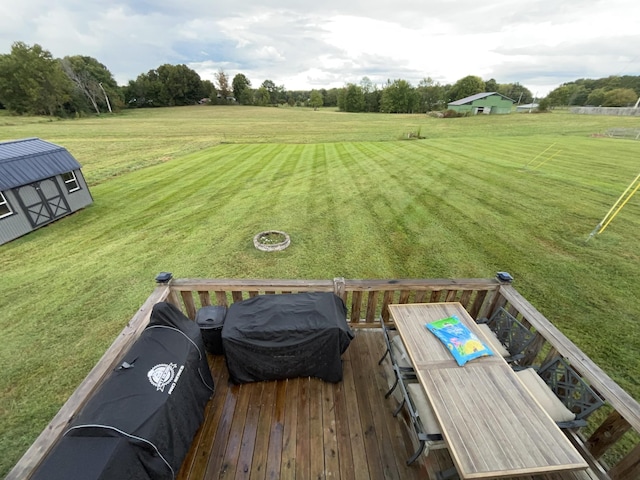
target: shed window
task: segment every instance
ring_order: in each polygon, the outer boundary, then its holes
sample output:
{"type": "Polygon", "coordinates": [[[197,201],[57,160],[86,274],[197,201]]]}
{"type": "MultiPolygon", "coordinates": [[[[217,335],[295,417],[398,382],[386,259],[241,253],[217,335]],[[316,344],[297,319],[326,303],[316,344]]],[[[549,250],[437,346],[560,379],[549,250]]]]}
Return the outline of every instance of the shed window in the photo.
{"type": "Polygon", "coordinates": [[[75,175],[75,172],[74,173],[73,171],[62,174],[63,179],[68,192],[70,193],[76,191],[80,189],[77,179],[75,175]]]}
{"type": "Polygon", "coordinates": [[[14,213],[13,212],[10,206],[3,193],[1,191],[0,194],[0,218],[2,218],[10,215],[14,213]]]}

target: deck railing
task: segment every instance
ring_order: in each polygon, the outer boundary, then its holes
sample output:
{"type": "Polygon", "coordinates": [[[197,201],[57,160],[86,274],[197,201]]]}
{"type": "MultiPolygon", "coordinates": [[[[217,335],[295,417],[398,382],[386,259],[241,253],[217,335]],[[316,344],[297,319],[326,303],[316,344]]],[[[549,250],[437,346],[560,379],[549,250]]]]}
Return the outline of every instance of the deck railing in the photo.
{"type": "Polygon", "coordinates": [[[640,480],[640,405],[508,283],[495,279],[408,279],[386,280],[351,280],[337,278],[329,280],[174,279],[166,283],[160,283],[138,312],[134,316],[94,368],[11,472],[7,479],[28,478],[62,433],[67,425],[145,327],[154,304],[165,299],[180,307],[190,319],[195,319],[198,308],[210,305],[228,305],[257,295],[308,292],[333,292],[344,300],[348,310],[348,321],[353,328],[380,328],[380,320],[389,321],[388,305],[394,303],[460,302],[473,318],[489,317],[497,308],[504,307],[537,335],[522,363],[539,365],[557,356],[566,358],[578,373],[605,399],[606,405],[590,417],[588,426],[568,434],[599,478],[617,480],[640,480]]]}

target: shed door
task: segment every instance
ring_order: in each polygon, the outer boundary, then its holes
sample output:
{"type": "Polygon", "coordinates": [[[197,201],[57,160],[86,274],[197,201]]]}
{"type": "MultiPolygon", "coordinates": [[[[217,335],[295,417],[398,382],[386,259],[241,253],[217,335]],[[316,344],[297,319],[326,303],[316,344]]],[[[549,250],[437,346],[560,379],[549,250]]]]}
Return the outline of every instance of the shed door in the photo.
{"type": "Polygon", "coordinates": [[[38,227],[70,213],[70,208],[58,184],[53,177],[42,181],[23,186],[18,189],[18,199],[33,228],[38,227]]]}

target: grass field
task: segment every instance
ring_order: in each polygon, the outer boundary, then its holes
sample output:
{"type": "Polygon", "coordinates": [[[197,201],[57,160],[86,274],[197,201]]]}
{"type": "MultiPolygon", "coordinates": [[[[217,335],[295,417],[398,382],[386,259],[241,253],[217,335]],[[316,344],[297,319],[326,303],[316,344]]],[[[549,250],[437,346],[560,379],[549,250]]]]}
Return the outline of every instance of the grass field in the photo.
{"type": "Polygon", "coordinates": [[[0,247],[0,327],[2,331],[0,393],[0,475],[5,475],[68,397],[151,291],[155,274],[166,269],[178,277],[319,278],[492,277],[500,269],[512,273],[516,288],[632,395],[639,400],[640,326],[638,321],[640,196],[631,200],[603,234],[586,243],[587,236],[638,172],[640,142],[593,137],[613,127],[638,128],[638,118],[571,115],[564,113],[437,119],[416,115],[349,114],[288,108],[193,107],[131,111],[119,116],[66,121],[0,116],[0,140],[36,136],[67,147],[81,163],[95,200],[93,206],[0,247]],[[262,253],[252,247],[252,235],[264,229],[286,230],[293,242],[284,252],[262,253]],[[424,140],[401,140],[409,132],[419,130],[424,140]]]}

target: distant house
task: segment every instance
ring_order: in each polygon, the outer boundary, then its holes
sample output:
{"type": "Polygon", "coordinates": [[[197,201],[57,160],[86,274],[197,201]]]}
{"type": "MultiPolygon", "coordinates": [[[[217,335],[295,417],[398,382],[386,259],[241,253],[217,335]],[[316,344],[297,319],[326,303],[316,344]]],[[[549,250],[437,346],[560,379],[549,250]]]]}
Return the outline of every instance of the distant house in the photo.
{"type": "Polygon", "coordinates": [[[23,140],[0,142],[0,245],[10,241],[91,204],[93,200],[81,171],[81,165],[65,148],[36,138],[28,138],[23,140]]]}
{"type": "Polygon", "coordinates": [[[517,105],[516,110],[518,112],[528,112],[537,111],[539,107],[539,103],[532,103],[528,104],[517,105]]]}
{"type": "Polygon", "coordinates": [[[497,92],[483,92],[453,102],[449,102],[447,108],[455,111],[459,113],[469,112],[474,115],[479,113],[488,114],[509,114],[515,101],[497,92]]]}
{"type": "MultiPolygon", "coordinates": [[[[228,102],[234,103],[236,102],[236,98],[233,96],[226,96],[225,99],[228,102]]],[[[217,98],[218,100],[222,100],[222,94],[218,93],[217,94],[217,98]]]]}

